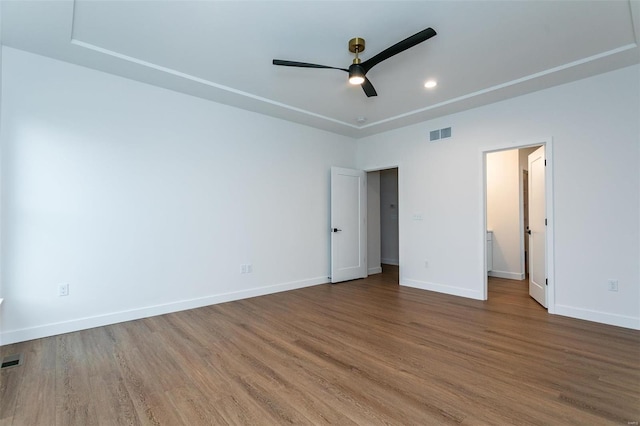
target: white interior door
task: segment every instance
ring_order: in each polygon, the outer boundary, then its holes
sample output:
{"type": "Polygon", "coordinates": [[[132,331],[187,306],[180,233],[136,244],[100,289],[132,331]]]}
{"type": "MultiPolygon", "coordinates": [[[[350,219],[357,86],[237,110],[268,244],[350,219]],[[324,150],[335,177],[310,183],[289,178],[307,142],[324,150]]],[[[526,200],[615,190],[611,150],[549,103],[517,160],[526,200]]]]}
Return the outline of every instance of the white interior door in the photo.
{"type": "Polygon", "coordinates": [[[367,277],[367,268],[366,253],[367,249],[366,230],[366,215],[367,205],[366,194],[367,190],[366,183],[366,175],[364,171],[332,167],[331,173],[331,283],[367,277]]]}
{"type": "Polygon", "coordinates": [[[529,236],[529,293],[533,298],[546,308],[547,304],[546,263],[546,214],[545,191],[545,147],[542,146],[528,156],[528,160],[529,228],[528,232],[529,236]]]}

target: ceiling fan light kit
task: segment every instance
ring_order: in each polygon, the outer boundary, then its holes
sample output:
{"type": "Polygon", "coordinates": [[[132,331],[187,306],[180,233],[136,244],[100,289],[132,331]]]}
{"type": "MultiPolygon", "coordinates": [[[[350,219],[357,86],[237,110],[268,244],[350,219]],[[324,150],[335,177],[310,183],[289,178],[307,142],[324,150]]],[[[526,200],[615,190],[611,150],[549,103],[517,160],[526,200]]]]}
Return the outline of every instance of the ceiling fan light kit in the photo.
{"type": "Polygon", "coordinates": [[[364,81],[364,77],[361,73],[355,72],[350,72],[349,83],[353,85],[361,85],[364,81]]]}
{"type": "Polygon", "coordinates": [[[353,85],[360,85],[364,82],[365,78],[364,77],[364,73],[362,69],[354,65],[350,66],[349,69],[349,83],[353,85]]]}
{"type": "Polygon", "coordinates": [[[361,85],[367,97],[377,96],[377,92],[365,74],[377,64],[410,48],[429,39],[437,34],[432,28],[427,28],[397,43],[374,56],[363,62],[362,62],[358,55],[365,50],[365,39],[357,37],[351,39],[348,44],[349,51],[356,55],[348,69],[315,64],[292,61],[275,59],[272,61],[273,65],[308,68],[333,69],[349,72],[349,83],[353,85],[361,85]]]}

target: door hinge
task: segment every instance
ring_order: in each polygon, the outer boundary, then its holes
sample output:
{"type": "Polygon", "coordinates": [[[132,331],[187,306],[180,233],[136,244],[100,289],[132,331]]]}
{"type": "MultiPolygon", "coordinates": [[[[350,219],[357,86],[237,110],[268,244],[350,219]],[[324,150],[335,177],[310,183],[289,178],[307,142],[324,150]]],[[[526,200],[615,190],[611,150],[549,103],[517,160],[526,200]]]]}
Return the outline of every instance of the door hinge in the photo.
{"type": "Polygon", "coordinates": [[[547,220],[545,217],[545,226],[547,226],[547,220]]]}
{"type": "Polygon", "coordinates": [[[544,163],[545,167],[547,165],[547,161],[545,158],[544,163]]]}
{"type": "Polygon", "coordinates": [[[545,281],[545,285],[548,285],[548,280],[546,277],[545,281]]]}

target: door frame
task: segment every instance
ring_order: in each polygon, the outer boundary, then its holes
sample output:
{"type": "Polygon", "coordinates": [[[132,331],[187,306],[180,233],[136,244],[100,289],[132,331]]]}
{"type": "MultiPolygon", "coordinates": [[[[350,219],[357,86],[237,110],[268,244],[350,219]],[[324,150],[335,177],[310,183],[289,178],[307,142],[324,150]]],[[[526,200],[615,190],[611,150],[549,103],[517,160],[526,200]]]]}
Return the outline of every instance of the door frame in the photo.
{"type": "MultiPolygon", "coordinates": [[[[547,309],[550,314],[555,314],[555,276],[554,253],[554,239],[555,227],[553,202],[554,198],[554,190],[553,171],[554,167],[553,154],[553,137],[543,137],[534,139],[516,141],[500,143],[492,146],[486,146],[480,149],[481,175],[481,186],[480,190],[481,220],[478,227],[478,238],[483,256],[483,268],[481,272],[484,281],[483,290],[483,300],[487,300],[488,294],[487,255],[486,251],[487,207],[487,172],[486,157],[488,153],[544,145],[546,162],[545,173],[545,206],[547,222],[546,235],[546,253],[545,260],[547,284],[547,309]]],[[[522,237],[524,239],[524,232],[521,228],[522,237]]]]}
{"type": "Polygon", "coordinates": [[[402,234],[402,222],[400,219],[400,210],[403,203],[403,193],[401,184],[402,180],[401,176],[402,172],[401,164],[399,162],[383,165],[377,165],[373,167],[361,169],[366,173],[392,169],[398,169],[398,183],[397,181],[398,189],[398,272],[399,270],[398,279],[398,283],[402,282],[402,263],[403,255],[402,234]]]}

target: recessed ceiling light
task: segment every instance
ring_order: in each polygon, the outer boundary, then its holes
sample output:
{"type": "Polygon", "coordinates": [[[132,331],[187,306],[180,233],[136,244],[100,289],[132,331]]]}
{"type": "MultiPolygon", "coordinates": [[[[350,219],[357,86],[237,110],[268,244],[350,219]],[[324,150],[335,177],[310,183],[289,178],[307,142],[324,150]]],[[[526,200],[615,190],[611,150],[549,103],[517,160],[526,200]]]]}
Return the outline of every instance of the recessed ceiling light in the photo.
{"type": "Polygon", "coordinates": [[[434,80],[428,80],[424,85],[425,88],[433,88],[437,86],[437,82],[434,80]]]}

